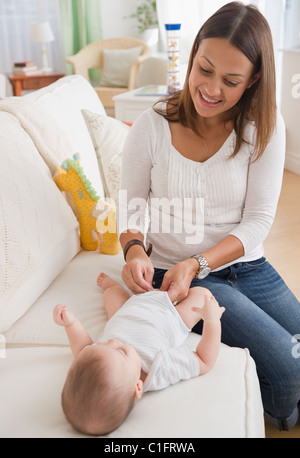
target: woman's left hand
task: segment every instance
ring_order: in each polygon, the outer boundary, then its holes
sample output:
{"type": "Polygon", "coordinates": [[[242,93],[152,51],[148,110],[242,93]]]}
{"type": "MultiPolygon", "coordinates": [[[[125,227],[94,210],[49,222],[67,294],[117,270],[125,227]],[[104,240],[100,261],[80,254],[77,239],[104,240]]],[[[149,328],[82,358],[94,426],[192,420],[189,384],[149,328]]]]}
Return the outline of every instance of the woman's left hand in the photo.
{"type": "Polygon", "coordinates": [[[192,257],[177,264],[167,271],[164,276],[162,284],[160,288],[161,291],[167,291],[169,295],[171,302],[178,302],[186,298],[188,294],[191,282],[195,276],[199,266],[197,260],[192,257]]]}

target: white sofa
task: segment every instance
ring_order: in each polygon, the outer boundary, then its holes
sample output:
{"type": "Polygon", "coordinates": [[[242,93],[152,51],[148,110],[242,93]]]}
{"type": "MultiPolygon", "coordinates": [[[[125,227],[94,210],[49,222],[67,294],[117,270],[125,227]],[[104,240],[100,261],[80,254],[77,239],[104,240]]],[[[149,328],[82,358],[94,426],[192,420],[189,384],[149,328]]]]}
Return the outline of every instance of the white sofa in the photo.
{"type": "Polygon", "coordinates": [[[5,85],[5,76],[2,74],[0,74],[0,98],[5,97],[6,90],[5,85]]]}
{"type": "MultiPolygon", "coordinates": [[[[106,319],[102,303],[102,293],[96,285],[97,273],[104,271],[121,281],[120,273],[123,263],[122,253],[112,256],[81,250],[78,232],[78,223],[63,194],[58,190],[53,179],[58,165],[76,152],[80,153],[84,170],[99,195],[104,195],[100,172],[94,146],[81,111],[86,109],[100,116],[105,114],[101,103],[89,83],[79,75],[64,78],[45,88],[20,98],[11,97],[0,99],[0,437],[6,438],[27,437],[83,437],[68,424],[61,409],[60,394],[72,358],[64,330],[52,322],[52,310],[56,303],[67,303],[79,317],[95,340],[101,335],[106,319]]],[[[165,390],[145,394],[121,427],[109,435],[108,439],[127,438],[264,438],[264,422],[262,405],[255,365],[247,349],[230,348],[222,344],[216,365],[208,374],[173,386],[165,390]]],[[[188,342],[194,347],[200,337],[191,333],[188,342]]]]}

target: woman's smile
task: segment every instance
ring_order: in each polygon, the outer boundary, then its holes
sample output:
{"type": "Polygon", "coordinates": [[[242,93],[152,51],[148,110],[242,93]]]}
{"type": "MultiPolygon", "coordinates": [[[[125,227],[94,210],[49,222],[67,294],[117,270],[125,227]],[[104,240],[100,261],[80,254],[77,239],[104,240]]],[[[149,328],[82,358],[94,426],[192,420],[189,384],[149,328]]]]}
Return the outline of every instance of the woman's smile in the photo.
{"type": "Polygon", "coordinates": [[[222,103],[222,100],[218,99],[213,99],[204,94],[201,90],[199,90],[199,94],[200,100],[203,105],[208,108],[214,108],[222,103]]]}

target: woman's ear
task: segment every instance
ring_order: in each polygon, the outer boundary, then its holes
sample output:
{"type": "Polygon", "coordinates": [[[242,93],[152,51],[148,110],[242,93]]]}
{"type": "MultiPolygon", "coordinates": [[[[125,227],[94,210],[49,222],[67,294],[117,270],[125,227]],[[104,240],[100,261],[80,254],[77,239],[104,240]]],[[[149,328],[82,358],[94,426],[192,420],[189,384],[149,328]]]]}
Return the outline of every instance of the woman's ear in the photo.
{"type": "Polygon", "coordinates": [[[261,75],[261,73],[259,72],[255,74],[254,74],[250,81],[249,82],[248,87],[247,85],[247,89],[250,89],[252,86],[254,84],[260,79],[261,75]]]}

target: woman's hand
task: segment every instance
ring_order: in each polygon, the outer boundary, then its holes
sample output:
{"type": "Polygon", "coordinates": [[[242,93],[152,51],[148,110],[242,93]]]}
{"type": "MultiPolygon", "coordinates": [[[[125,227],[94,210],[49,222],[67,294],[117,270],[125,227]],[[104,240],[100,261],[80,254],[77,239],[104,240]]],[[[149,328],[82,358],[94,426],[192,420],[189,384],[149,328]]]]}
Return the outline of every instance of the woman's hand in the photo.
{"type": "Polygon", "coordinates": [[[171,302],[178,302],[186,298],[188,294],[190,285],[199,267],[199,264],[197,260],[192,257],[177,264],[170,269],[165,273],[163,281],[160,290],[168,292],[171,302]]]}
{"type": "MultiPolygon", "coordinates": [[[[144,253],[139,255],[131,258],[124,266],[122,270],[122,278],[127,287],[135,294],[140,294],[149,291],[153,290],[152,282],[154,273],[154,269],[151,261],[149,257],[144,253]]],[[[135,246],[130,249],[131,255],[134,250],[135,246]]]]}

